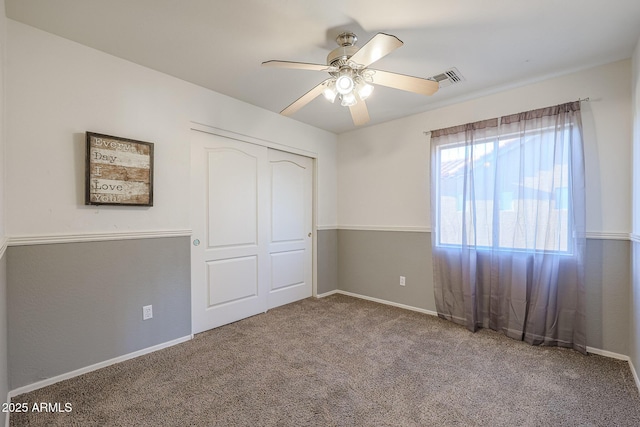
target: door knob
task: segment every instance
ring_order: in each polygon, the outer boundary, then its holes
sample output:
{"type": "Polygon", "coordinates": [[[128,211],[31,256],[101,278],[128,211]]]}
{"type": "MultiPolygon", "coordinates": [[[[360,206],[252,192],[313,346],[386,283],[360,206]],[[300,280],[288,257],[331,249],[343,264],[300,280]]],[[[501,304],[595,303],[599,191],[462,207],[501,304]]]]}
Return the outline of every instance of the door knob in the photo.
{"type": "Polygon", "coordinates": [[[312,234],[310,231],[308,234],[308,237],[311,237],[312,235],[312,234]]]}
{"type": "Polygon", "coordinates": [[[198,246],[200,245],[200,241],[199,239],[195,239],[194,241],[193,239],[193,244],[194,246],[198,246]]]}

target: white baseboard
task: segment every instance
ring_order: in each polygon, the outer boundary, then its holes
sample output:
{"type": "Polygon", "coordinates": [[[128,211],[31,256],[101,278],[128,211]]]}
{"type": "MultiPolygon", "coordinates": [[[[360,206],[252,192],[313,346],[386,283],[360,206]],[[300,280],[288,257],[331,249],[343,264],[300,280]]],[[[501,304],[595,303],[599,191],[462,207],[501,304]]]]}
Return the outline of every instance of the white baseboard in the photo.
{"type": "Polygon", "coordinates": [[[176,345],[193,339],[193,334],[143,349],[101,362],[60,375],[20,387],[16,389],[9,391],[8,395],[8,399],[26,393],[75,377],[96,370],[121,362],[176,345]]]}
{"type": "Polygon", "coordinates": [[[631,369],[632,374],[634,378],[636,386],[639,392],[640,392],[640,379],[632,361],[629,358],[629,362],[628,362],[631,369]]]}
{"type": "Polygon", "coordinates": [[[587,346],[586,349],[587,353],[590,353],[610,358],[626,361],[630,361],[630,360],[629,356],[609,351],[596,348],[587,346]]]}
{"type": "Polygon", "coordinates": [[[337,290],[333,290],[325,293],[319,294],[318,294],[314,297],[318,298],[322,298],[327,297],[331,295],[333,295],[342,291],[337,290]]]}
{"type": "Polygon", "coordinates": [[[334,290],[321,295],[323,297],[328,296],[336,293],[370,301],[386,305],[392,306],[433,316],[437,316],[437,312],[403,304],[376,298],[363,295],[346,291],[340,290],[334,290]]]}

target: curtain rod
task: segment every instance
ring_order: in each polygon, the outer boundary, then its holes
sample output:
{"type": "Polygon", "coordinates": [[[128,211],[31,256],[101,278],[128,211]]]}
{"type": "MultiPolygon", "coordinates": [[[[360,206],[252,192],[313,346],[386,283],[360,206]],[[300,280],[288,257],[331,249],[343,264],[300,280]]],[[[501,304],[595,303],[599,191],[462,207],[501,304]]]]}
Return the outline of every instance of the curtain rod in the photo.
{"type": "MultiPolygon", "coordinates": [[[[588,102],[590,101],[590,97],[585,97],[587,98],[578,98],[577,102],[588,102]]],[[[426,135],[432,134],[430,133],[433,131],[423,131],[423,134],[426,135]]]]}

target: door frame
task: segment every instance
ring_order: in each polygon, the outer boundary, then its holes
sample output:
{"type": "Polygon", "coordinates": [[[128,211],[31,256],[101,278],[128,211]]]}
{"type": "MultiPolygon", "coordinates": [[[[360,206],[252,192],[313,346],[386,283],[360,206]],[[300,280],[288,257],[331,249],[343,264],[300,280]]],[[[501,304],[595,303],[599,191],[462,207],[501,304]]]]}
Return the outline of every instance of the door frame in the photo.
{"type": "MultiPolygon", "coordinates": [[[[195,122],[190,122],[190,132],[197,131],[219,136],[251,144],[257,145],[311,158],[312,162],[312,245],[312,296],[317,298],[317,202],[318,192],[317,187],[318,183],[317,170],[317,166],[318,156],[317,152],[310,151],[275,142],[242,134],[236,132],[207,125],[195,122]]],[[[190,289],[191,293],[194,287],[193,278],[191,278],[190,289]]],[[[190,240],[190,259],[191,257],[191,247],[192,243],[190,240]]],[[[189,150],[191,151],[191,141],[189,141],[189,150]]],[[[190,224],[191,230],[193,230],[193,224],[190,224]]],[[[191,325],[192,332],[193,334],[193,325],[191,325]]],[[[192,206],[188,207],[191,211],[192,206]]],[[[190,239],[193,237],[191,232],[190,239]]],[[[190,182],[190,191],[192,185],[190,182]]]]}

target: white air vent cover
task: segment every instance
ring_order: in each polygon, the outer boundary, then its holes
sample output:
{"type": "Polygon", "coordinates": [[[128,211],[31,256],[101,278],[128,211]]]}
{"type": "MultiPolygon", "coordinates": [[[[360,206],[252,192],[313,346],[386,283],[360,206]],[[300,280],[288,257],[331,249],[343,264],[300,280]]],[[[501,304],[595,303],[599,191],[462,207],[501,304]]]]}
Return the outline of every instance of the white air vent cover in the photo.
{"type": "Polygon", "coordinates": [[[455,84],[459,83],[465,80],[465,79],[455,67],[453,67],[443,72],[430,78],[432,80],[438,82],[440,88],[446,87],[455,84]]]}

